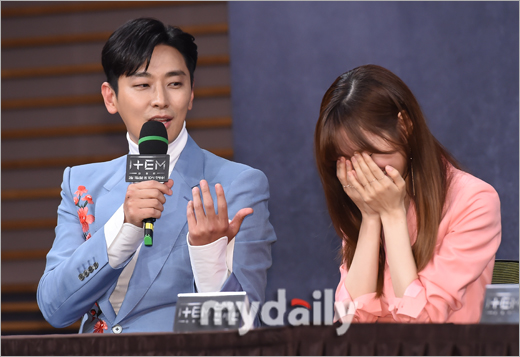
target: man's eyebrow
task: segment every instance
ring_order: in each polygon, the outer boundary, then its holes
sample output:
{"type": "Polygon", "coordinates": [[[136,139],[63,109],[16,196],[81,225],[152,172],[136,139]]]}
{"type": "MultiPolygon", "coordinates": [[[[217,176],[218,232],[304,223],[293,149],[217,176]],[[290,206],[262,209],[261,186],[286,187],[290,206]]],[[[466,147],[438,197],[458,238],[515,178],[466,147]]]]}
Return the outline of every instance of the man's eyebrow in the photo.
{"type": "Polygon", "coordinates": [[[128,77],[151,77],[151,74],[147,72],[137,72],[133,74],[128,77]]]}
{"type": "MultiPolygon", "coordinates": [[[[165,75],[166,78],[176,76],[186,76],[186,74],[184,71],[180,70],[175,70],[173,71],[167,72],[165,75]]],[[[131,77],[137,77],[142,78],[140,77],[145,77],[147,78],[152,76],[150,73],[145,71],[146,72],[137,72],[131,75],[131,77]]]]}
{"type": "Polygon", "coordinates": [[[186,76],[186,73],[184,71],[180,70],[175,70],[173,71],[167,72],[165,75],[165,77],[182,76],[186,76]]]}

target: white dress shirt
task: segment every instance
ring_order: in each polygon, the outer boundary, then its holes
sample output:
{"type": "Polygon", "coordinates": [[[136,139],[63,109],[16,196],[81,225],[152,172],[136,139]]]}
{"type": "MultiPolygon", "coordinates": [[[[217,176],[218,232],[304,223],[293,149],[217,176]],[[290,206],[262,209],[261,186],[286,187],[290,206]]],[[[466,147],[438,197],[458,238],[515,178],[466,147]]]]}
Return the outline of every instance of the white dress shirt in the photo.
{"type": "MultiPolygon", "coordinates": [[[[107,222],[104,227],[109,263],[111,267],[116,268],[120,267],[132,256],[130,262],[126,265],[118,279],[116,287],[109,299],[117,315],[124,299],[143,241],[144,231],[143,227],[137,227],[130,223],[124,223],[124,216],[123,205],[122,205],[107,222]]],[[[234,238],[228,245],[228,237],[223,237],[212,243],[201,246],[190,246],[188,233],[186,239],[196,286],[198,292],[218,292],[232,271],[232,266],[234,246],[234,238]]],[[[169,176],[188,140],[188,134],[184,124],[178,137],[168,145],[168,153],[170,157],[169,176]]],[[[129,154],[139,154],[138,145],[132,141],[127,132],[127,138],[129,145],[129,154]]]]}

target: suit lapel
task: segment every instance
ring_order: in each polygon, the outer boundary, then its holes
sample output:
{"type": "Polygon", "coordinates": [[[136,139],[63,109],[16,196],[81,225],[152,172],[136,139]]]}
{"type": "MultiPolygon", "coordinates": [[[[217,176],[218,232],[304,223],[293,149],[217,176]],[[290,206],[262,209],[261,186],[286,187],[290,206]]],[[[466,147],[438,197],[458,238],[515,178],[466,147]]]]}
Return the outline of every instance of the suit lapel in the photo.
{"type": "Polygon", "coordinates": [[[118,166],[110,179],[103,186],[107,193],[101,196],[96,203],[96,219],[94,223],[96,225],[96,229],[102,229],[106,223],[120,206],[124,203],[127,188],[130,183],[125,181],[126,157],[125,155],[117,164],[118,166]],[[100,220],[97,220],[99,216],[100,220]]]}
{"type": "MultiPolygon", "coordinates": [[[[111,178],[107,181],[103,187],[107,192],[103,195],[100,196],[96,203],[96,221],[94,222],[97,226],[96,229],[103,229],[106,223],[123,203],[129,183],[125,181],[126,159],[125,155],[121,160],[111,178]]],[[[105,295],[98,302],[102,311],[109,321],[114,321],[116,316],[112,306],[109,300],[109,298],[116,286],[116,282],[114,282],[105,295]]]]}
{"type": "Polygon", "coordinates": [[[126,317],[142,299],[160,272],[169,256],[177,240],[186,238],[179,236],[185,225],[187,225],[186,212],[188,201],[192,199],[191,188],[199,184],[203,176],[203,153],[189,136],[188,141],[185,148],[181,154],[170,177],[174,182],[171,196],[166,195],[166,200],[161,217],[154,223],[154,238],[152,247],[142,246],[136,264],[126,295],[115,321],[117,324],[126,317]]]}

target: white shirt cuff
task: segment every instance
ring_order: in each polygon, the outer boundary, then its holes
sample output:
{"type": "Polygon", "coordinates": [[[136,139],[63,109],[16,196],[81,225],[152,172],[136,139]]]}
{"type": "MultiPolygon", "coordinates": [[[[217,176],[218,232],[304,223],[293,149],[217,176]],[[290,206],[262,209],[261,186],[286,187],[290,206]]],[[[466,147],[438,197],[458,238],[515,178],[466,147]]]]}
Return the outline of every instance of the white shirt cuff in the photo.
{"type": "Polygon", "coordinates": [[[228,238],[225,236],[209,244],[200,246],[192,246],[189,242],[189,231],[186,236],[192,269],[194,276],[196,286],[198,292],[218,292],[228,277],[232,270],[231,265],[228,269],[228,265],[232,260],[234,244],[234,238],[228,247],[228,238]]]}
{"type": "Polygon", "coordinates": [[[135,253],[138,247],[142,244],[143,240],[144,229],[141,227],[137,227],[130,223],[124,223],[124,218],[123,205],[118,209],[105,225],[104,230],[107,247],[108,258],[110,266],[114,268],[119,268],[123,263],[127,261],[130,256],[135,253]]]}

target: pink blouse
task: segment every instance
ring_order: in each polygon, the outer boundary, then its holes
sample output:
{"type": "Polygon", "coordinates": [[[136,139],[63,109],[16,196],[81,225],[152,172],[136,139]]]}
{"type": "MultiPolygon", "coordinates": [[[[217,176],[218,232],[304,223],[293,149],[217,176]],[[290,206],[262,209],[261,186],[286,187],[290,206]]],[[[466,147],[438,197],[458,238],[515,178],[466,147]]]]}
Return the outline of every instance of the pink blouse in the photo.
{"type": "MultiPolygon", "coordinates": [[[[486,285],[491,283],[495,255],[501,240],[501,222],[499,197],[493,187],[477,178],[459,170],[453,169],[453,177],[446,204],[447,210],[440,223],[434,257],[423,270],[418,273],[418,278],[408,286],[402,298],[395,297],[393,290],[388,262],[385,264],[383,296],[376,298],[375,293],[366,294],[354,299],[357,309],[352,322],[393,322],[402,323],[406,322],[425,323],[477,323],[480,319],[486,285]]],[[[337,288],[335,298],[336,302],[351,302],[352,300],[345,286],[345,279],[348,273],[345,264],[340,267],[341,279],[337,288]]],[[[407,214],[408,229],[412,245],[416,239],[416,224],[415,207],[411,204],[407,214]]]]}

